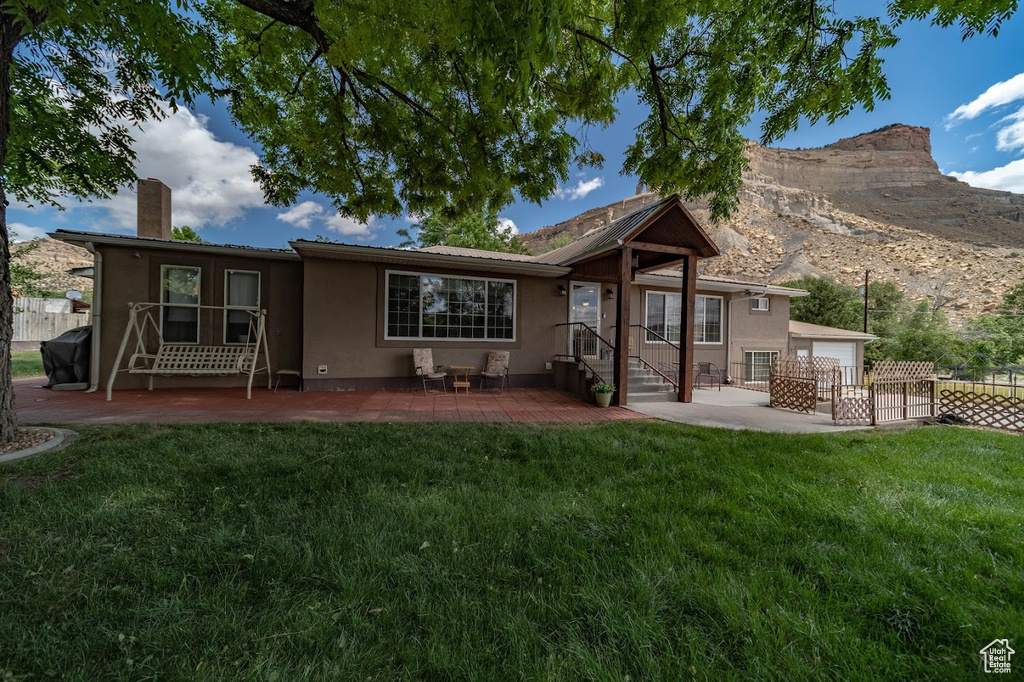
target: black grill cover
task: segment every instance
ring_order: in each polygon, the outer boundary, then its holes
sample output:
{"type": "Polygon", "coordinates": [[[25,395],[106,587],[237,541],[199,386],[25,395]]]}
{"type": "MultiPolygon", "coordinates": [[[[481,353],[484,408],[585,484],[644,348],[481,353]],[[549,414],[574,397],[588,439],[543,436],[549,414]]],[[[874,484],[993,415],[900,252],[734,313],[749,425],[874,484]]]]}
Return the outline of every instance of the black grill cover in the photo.
{"type": "Polygon", "coordinates": [[[88,325],[70,330],[49,341],[43,341],[40,345],[44,370],[49,379],[48,388],[58,384],[89,382],[89,372],[92,326],[88,325]]]}

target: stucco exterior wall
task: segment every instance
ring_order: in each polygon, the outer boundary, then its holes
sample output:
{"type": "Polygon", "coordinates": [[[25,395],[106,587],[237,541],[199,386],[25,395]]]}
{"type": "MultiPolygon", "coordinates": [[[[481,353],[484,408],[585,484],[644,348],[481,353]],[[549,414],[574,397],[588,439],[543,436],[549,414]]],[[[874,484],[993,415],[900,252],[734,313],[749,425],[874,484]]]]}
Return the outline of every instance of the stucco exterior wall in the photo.
{"type": "MultiPolygon", "coordinates": [[[[411,272],[408,268],[345,260],[307,257],[304,261],[304,343],[302,367],[304,386],[312,390],[391,388],[406,388],[421,385],[414,375],[412,348],[433,348],[434,362],[439,365],[472,365],[476,376],[484,365],[489,350],[510,350],[509,386],[551,385],[551,371],[545,367],[554,357],[555,325],[567,321],[569,298],[558,294],[558,284],[567,285],[567,281],[550,278],[495,274],[489,276],[516,281],[515,341],[503,341],[422,339],[418,340],[393,340],[385,338],[386,274],[389,270],[411,272]],[[318,373],[319,366],[326,366],[326,373],[318,373]]],[[[422,273],[471,277],[485,275],[433,268],[422,273]]]]}
{"type": "MultiPolygon", "coordinates": [[[[732,313],[731,364],[743,363],[747,351],[775,351],[782,355],[788,354],[789,346],[789,327],[790,299],[785,296],[769,296],[769,311],[750,310],[750,298],[741,293],[737,293],[726,299],[732,313]]],[[[726,317],[730,316],[727,306],[726,317]]]]}
{"type": "MultiPolygon", "coordinates": [[[[197,266],[201,268],[200,305],[224,305],[224,271],[230,269],[256,271],[261,273],[261,307],[267,310],[266,331],[272,371],[301,367],[302,339],[302,262],[232,256],[113,246],[97,246],[103,259],[102,274],[100,385],[105,386],[128,322],[128,302],[160,302],[161,265],[197,266]]],[[[157,377],[154,382],[156,387],[195,386],[244,386],[248,377],[157,377]]],[[[223,345],[224,312],[216,310],[200,310],[200,345],[223,345]]],[[[115,389],[145,387],[148,377],[120,373],[115,383],[115,389]]],[[[133,340],[121,362],[124,369],[134,349],[133,340]]],[[[150,334],[148,340],[150,350],[156,350],[156,335],[150,334]]],[[[254,385],[266,381],[266,374],[255,377],[254,385]]]]}
{"type": "MultiPolygon", "coordinates": [[[[722,308],[722,341],[718,343],[694,343],[694,357],[693,362],[710,362],[723,370],[727,370],[727,342],[729,335],[728,294],[697,288],[696,295],[715,296],[723,299],[722,308]]],[[[680,293],[680,288],[672,288],[649,286],[634,286],[631,302],[631,316],[634,324],[646,324],[647,316],[647,292],[657,292],[680,293]]],[[[658,344],[644,343],[646,348],[655,348],[658,344]]]]}

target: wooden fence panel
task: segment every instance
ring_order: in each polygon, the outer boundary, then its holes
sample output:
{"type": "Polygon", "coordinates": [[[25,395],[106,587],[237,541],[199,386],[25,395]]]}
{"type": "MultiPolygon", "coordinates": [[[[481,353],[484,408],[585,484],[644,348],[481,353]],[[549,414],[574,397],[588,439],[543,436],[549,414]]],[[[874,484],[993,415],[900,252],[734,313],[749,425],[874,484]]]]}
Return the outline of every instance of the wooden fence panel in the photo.
{"type": "Polygon", "coordinates": [[[903,421],[934,416],[935,390],[934,379],[917,380],[874,381],[870,388],[873,402],[875,423],[894,421],[903,421]]]}
{"type": "Polygon", "coordinates": [[[13,341],[44,341],[52,339],[71,329],[90,324],[91,316],[88,311],[76,313],[72,311],[72,301],[65,299],[57,299],[16,297],[14,301],[13,330],[13,341]]]}
{"type": "Polygon", "coordinates": [[[1024,399],[1003,395],[996,395],[988,393],[980,393],[968,390],[958,390],[942,389],[939,395],[939,406],[941,413],[954,414],[975,425],[984,426],[1013,431],[1024,431],[1024,399]]]}

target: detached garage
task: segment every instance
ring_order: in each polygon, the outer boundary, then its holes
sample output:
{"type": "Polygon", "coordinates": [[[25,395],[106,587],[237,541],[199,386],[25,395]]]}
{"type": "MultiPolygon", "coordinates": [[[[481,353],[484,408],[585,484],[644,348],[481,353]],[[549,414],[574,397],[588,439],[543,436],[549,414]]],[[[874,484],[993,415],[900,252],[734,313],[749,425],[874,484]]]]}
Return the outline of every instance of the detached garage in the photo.
{"type": "Polygon", "coordinates": [[[789,325],[789,353],[800,356],[829,357],[837,358],[844,369],[845,378],[857,381],[861,379],[864,357],[864,344],[878,338],[875,335],[790,320],[789,325]],[[844,368],[856,368],[848,371],[844,368]]]}

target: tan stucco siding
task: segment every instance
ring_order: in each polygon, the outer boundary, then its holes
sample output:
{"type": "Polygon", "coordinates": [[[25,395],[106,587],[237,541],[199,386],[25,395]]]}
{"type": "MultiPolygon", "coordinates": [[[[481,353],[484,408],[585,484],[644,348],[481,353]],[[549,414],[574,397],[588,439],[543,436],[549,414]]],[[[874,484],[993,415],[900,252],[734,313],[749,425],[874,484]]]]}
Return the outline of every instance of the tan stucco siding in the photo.
{"type": "Polygon", "coordinates": [[[552,361],[555,341],[555,324],[567,321],[568,297],[558,295],[557,284],[567,285],[567,280],[511,275],[489,275],[494,278],[515,281],[516,288],[515,341],[418,339],[386,339],[386,274],[391,271],[471,277],[483,277],[487,275],[440,269],[414,271],[407,268],[361,262],[307,257],[304,261],[305,273],[303,378],[308,388],[369,388],[379,386],[404,386],[413,384],[412,348],[431,347],[437,365],[473,365],[478,373],[485,363],[488,350],[511,350],[509,375],[513,384],[542,383],[551,377],[545,363],[552,361]],[[318,374],[317,368],[326,364],[326,374],[318,374]]]}
{"type": "MultiPolygon", "coordinates": [[[[746,351],[775,351],[784,356],[789,350],[789,325],[790,299],[785,296],[769,296],[769,311],[751,311],[749,299],[745,294],[739,293],[728,299],[727,306],[731,306],[733,332],[731,340],[731,363],[744,363],[746,351]]],[[[729,312],[727,307],[726,313],[727,317],[729,312]]]]}
{"type": "MultiPolygon", "coordinates": [[[[702,290],[698,288],[695,294],[705,296],[713,296],[722,298],[722,341],[718,343],[694,343],[694,362],[711,362],[721,369],[726,369],[727,349],[726,343],[729,336],[728,295],[717,292],[702,290]]],[[[631,312],[632,324],[646,325],[648,292],[672,293],[679,294],[680,288],[671,288],[648,286],[634,286],[633,291],[633,296],[631,300],[631,312]]],[[[660,344],[642,343],[646,348],[657,348],[660,344]]]]}
{"type": "MultiPolygon", "coordinates": [[[[255,271],[261,274],[261,307],[267,310],[267,338],[272,369],[298,369],[301,365],[302,340],[302,264],[298,262],[131,248],[104,246],[98,248],[103,258],[102,275],[100,384],[105,386],[128,322],[128,302],[160,302],[161,265],[195,266],[201,268],[200,305],[222,306],[224,302],[224,272],[229,269],[255,271]]],[[[200,310],[199,343],[203,345],[223,345],[223,312],[218,310],[200,310]]],[[[155,383],[157,387],[192,386],[245,385],[244,377],[156,377],[155,383]]],[[[143,376],[120,373],[114,388],[143,387],[148,379],[143,376]]],[[[133,340],[120,365],[124,368],[134,350],[133,340]]],[[[147,342],[151,351],[156,349],[156,335],[149,335],[147,342]]]]}

